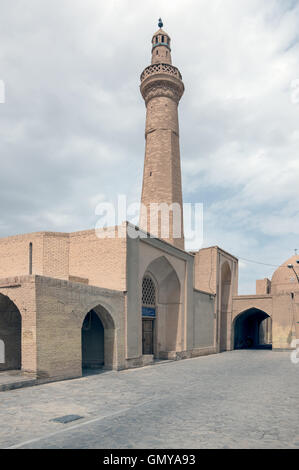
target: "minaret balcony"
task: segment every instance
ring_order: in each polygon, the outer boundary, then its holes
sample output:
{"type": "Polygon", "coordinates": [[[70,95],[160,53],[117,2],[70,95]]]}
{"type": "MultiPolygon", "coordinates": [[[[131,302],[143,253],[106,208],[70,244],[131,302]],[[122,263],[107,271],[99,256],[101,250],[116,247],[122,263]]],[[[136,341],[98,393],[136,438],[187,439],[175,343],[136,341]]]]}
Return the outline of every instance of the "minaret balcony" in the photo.
{"type": "Polygon", "coordinates": [[[170,75],[182,80],[182,76],[178,68],[172,65],[163,63],[158,63],[149,66],[145,68],[141,75],[140,79],[142,83],[146,78],[155,74],[159,74],[161,73],[170,75]]]}

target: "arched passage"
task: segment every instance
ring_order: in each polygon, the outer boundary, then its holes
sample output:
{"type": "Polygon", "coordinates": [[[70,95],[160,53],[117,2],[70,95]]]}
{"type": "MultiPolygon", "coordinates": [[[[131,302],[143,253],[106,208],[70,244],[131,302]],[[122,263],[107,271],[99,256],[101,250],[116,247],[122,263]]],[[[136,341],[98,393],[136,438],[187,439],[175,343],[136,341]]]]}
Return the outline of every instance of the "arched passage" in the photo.
{"type": "Polygon", "coordinates": [[[115,326],[112,318],[109,312],[102,306],[97,306],[90,310],[86,315],[83,321],[81,330],[82,346],[82,369],[100,369],[98,368],[112,369],[115,355],[115,326]]]}
{"type": "Polygon", "coordinates": [[[271,348],[272,336],[272,319],[268,314],[261,310],[254,308],[252,308],[238,315],[234,322],[234,349],[248,349],[271,348]]]}
{"type": "Polygon", "coordinates": [[[228,262],[227,261],[222,265],[221,272],[221,304],[220,327],[220,351],[224,351],[228,350],[228,322],[231,321],[229,317],[229,313],[231,310],[231,287],[232,281],[231,274],[231,270],[228,262]]]}
{"type": "Polygon", "coordinates": [[[153,348],[153,354],[157,357],[166,359],[174,356],[176,351],[181,351],[182,343],[182,334],[180,321],[181,307],[180,301],[181,293],[181,288],[179,279],[177,274],[170,262],[163,256],[151,262],[146,271],[144,278],[149,277],[152,279],[155,286],[155,307],[154,317],[153,348]]]}
{"type": "Polygon", "coordinates": [[[21,369],[21,345],[22,323],[22,317],[16,305],[6,296],[0,294],[0,332],[1,350],[0,371],[21,369]]]}

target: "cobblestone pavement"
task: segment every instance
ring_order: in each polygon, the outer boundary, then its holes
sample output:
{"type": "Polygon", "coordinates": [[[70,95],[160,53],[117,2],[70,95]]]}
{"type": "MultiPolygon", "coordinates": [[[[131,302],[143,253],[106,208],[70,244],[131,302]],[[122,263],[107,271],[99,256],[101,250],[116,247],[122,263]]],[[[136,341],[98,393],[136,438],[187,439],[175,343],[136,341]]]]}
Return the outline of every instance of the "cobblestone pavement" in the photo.
{"type": "Polygon", "coordinates": [[[73,380],[43,385],[0,393],[0,447],[43,448],[248,448],[299,448],[299,366],[291,363],[289,353],[266,351],[234,351],[217,355],[175,362],[168,362],[133,370],[118,372],[109,372],[73,380]],[[84,417],[67,424],[51,421],[55,418],[70,414],[84,417]]]}

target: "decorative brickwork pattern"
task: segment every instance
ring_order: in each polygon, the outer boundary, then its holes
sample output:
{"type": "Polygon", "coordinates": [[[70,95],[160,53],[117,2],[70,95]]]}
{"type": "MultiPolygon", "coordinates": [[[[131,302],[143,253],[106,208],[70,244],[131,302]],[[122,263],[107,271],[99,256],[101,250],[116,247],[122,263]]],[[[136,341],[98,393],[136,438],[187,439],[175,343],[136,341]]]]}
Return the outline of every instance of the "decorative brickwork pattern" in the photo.
{"type": "Polygon", "coordinates": [[[155,306],[156,304],[156,298],[155,287],[154,283],[150,277],[146,275],[143,279],[142,286],[142,304],[145,306],[155,306]]]}
{"type": "Polygon", "coordinates": [[[158,64],[151,65],[147,67],[146,67],[142,73],[140,78],[142,83],[142,81],[147,77],[157,73],[166,73],[170,75],[174,76],[182,80],[182,76],[180,72],[177,67],[174,66],[169,64],[160,63],[158,64]]]}

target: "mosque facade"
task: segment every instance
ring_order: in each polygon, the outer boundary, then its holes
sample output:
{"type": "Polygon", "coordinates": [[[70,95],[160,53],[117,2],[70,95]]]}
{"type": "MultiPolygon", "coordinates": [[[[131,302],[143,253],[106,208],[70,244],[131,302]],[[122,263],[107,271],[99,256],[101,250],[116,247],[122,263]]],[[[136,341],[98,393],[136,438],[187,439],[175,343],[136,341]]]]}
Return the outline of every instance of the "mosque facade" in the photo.
{"type": "Polygon", "coordinates": [[[238,258],[218,247],[210,247],[191,252],[186,251],[184,242],[178,106],[184,91],[182,76],[178,68],[172,65],[171,40],[161,23],[151,42],[152,62],[142,73],[140,90],[146,105],[145,156],[139,228],[127,223],[101,231],[89,230],[71,233],[43,232],[11,236],[0,240],[0,371],[15,370],[33,373],[39,381],[57,380],[81,376],[85,369],[121,370],[151,364],[158,360],[179,360],[243,348],[270,348],[274,350],[290,350],[299,334],[299,257],[293,257],[276,270],[271,280],[265,279],[258,282],[255,296],[238,296],[238,258]],[[160,211],[153,219],[151,209],[161,204],[171,206],[166,226],[160,211]]]}

